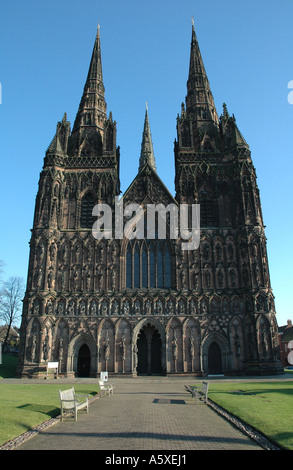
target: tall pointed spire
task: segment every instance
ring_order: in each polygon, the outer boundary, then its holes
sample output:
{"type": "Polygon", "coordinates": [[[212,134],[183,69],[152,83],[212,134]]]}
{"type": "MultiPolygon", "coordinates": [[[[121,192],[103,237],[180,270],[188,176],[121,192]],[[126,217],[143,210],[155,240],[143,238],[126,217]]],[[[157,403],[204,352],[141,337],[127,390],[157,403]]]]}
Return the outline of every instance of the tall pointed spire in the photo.
{"type": "Polygon", "coordinates": [[[191,45],[190,60],[189,75],[187,85],[186,110],[188,114],[192,116],[192,120],[197,123],[197,128],[208,128],[212,125],[218,126],[219,122],[213,97],[202,58],[194,27],[194,22],[192,19],[192,32],[191,45]]]}
{"type": "Polygon", "coordinates": [[[104,123],[107,118],[106,110],[108,109],[105,100],[105,90],[103,82],[100,36],[100,26],[98,26],[96,37],[87,78],[78,111],[73,128],[73,134],[79,131],[90,130],[88,131],[98,130],[103,136],[104,123]]]}
{"type": "Polygon", "coordinates": [[[156,171],[156,167],[154,154],[153,147],[152,138],[150,128],[148,113],[148,107],[146,103],[146,108],[144,126],[142,141],[141,147],[141,151],[139,163],[139,171],[143,168],[146,163],[148,163],[151,168],[155,171],[156,171]]]}

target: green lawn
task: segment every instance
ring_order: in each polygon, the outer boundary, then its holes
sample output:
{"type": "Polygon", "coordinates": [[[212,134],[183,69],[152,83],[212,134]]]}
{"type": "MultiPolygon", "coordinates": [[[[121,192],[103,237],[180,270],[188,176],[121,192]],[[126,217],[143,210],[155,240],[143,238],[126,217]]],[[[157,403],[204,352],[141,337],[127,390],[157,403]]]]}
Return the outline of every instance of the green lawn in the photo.
{"type": "Polygon", "coordinates": [[[240,383],[211,383],[209,389],[209,398],[222,407],[262,433],[275,442],[287,449],[293,450],[293,380],[291,381],[263,382],[240,383]]]}
{"type": "MultiPolygon", "coordinates": [[[[0,445],[10,440],[35,427],[45,421],[60,414],[60,407],[58,389],[64,390],[71,387],[69,384],[34,384],[30,385],[22,384],[18,385],[4,384],[0,382],[0,445]]],[[[98,390],[98,385],[90,384],[73,384],[77,393],[95,395],[98,390]]]]}
{"type": "MultiPolygon", "coordinates": [[[[6,442],[37,426],[47,420],[60,414],[60,407],[58,389],[64,390],[70,388],[71,384],[62,384],[56,380],[54,384],[46,382],[41,384],[25,384],[6,384],[0,380],[0,446],[6,442]]],[[[13,378],[14,376],[17,364],[17,358],[12,356],[3,355],[0,367],[0,379],[7,378],[13,378]]],[[[98,390],[98,385],[90,384],[73,384],[77,393],[95,395],[98,390]]]]}

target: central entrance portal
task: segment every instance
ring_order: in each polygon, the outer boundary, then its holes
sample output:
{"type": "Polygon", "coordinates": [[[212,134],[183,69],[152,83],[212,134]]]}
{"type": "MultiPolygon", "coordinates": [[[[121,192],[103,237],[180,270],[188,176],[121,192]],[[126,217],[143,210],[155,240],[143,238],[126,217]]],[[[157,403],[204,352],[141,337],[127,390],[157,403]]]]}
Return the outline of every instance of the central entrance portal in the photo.
{"type": "Polygon", "coordinates": [[[155,327],[148,324],[141,329],[138,337],[137,344],[138,363],[137,370],[138,375],[162,375],[162,344],[161,337],[158,331],[155,327]]]}
{"type": "Polygon", "coordinates": [[[78,377],[89,377],[90,373],[90,362],[91,358],[90,351],[87,345],[83,344],[80,348],[78,354],[78,358],[77,373],[78,377]]]}
{"type": "Polygon", "coordinates": [[[209,348],[208,355],[208,366],[209,374],[221,374],[222,372],[222,367],[221,352],[220,348],[216,342],[212,342],[209,348]]]}

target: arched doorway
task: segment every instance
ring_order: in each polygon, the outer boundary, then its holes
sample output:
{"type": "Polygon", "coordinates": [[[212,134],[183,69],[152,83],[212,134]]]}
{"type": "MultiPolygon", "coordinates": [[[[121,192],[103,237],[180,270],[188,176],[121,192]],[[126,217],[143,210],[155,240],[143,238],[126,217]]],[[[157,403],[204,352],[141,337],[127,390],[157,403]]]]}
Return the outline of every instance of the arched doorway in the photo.
{"type": "Polygon", "coordinates": [[[208,354],[208,368],[209,374],[221,374],[222,372],[222,363],[221,350],[219,346],[216,342],[212,342],[209,347],[208,354]]]}
{"type": "Polygon", "coordinates": [[[142,328],[139,333],[137,343],[137,371],[138,375],[162,375],[162,342],[161,337],[158,331],[154,326],[148,324],[142,328]]]}
{"type": "Polygon", "coordinates": [[[90,375],[90,370],[91,356],[89,347],[85,344],[83,344],[80,348],[78,353],[77,372],[78,377],[89,377],[90,375]]]}
{"type": "Polygon", "coordinates": [[[141,331],[138,337],[137,344],[137,350],[138,360],[137,371],[138,375],[144,375],[148,373],[147,349],[147,342],[146,335],[144,330],[141,330],[141,331]]]}

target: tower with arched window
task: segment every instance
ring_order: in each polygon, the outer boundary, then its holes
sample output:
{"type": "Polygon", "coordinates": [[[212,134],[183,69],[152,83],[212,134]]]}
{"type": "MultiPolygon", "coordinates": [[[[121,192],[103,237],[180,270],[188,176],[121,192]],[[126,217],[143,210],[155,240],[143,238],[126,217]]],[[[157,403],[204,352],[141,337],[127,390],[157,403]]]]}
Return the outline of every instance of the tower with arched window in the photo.
{"type": "Polygon", "coordinates": [[[55,135],[47,150],[39,182],[31,240],[27,285],[23,306],[18,376],[43,376],[48,361],[59,362],[59,375],[97,377],[101,371],[123,375],[182,374],[206,375],[211,374],[259,374],[279,373],[282,369],[279,361],[276,316],[270,278],[259,192],[249,147],[224,104],[222,116],[218,116],[193,25],[186,99],[177,118],[177,137],[175,141],[175,196],[167,189],[157,172],[148,112],[146,108],[137,174],[120,200],[125,230],[118,236],[114,235],[116,204],[120,196],[120,150],[116,143],[116,123],[107,109],[102,70],[100,34],[98,29],[83,93],[72,130],[66,114],[58,124],[55,135]],[[179,209],[181,204],[200,204],[200,243],[197,249],[183,250],[179,223],[177,235],[173,237],[171,213],[159,214],[157,208],[161,206],[179,209]],[[100,203],[110,208],[110,228],[102,225],[102,238],[95,237],[92,229],[98,218],[94,209],[100,203]],[[130,220],[124,209],[134,204],[141,209],[130,220]],[[160,216],[165,223],[166,232],[163,237],[159,227],[160,216]]]}

